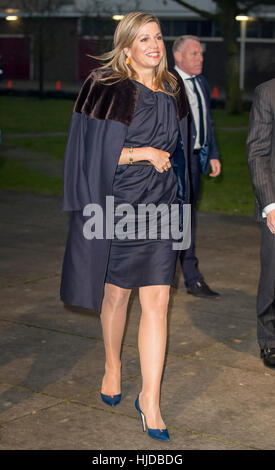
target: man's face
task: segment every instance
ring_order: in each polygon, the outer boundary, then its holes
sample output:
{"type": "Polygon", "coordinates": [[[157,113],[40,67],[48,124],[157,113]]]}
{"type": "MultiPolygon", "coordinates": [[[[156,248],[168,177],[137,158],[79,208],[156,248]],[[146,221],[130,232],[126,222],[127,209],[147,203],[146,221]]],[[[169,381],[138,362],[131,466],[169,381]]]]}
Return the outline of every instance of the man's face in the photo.
{"type": "Polygon", "coordinates": [[[199,42],[192,39],[187,39],[184,43],[179,50],[174,52],[174,56],[176,65],[183,71],[187,74],[191,76],[200,74],[202,72],[203,62],[203,48],[199,42]]]}

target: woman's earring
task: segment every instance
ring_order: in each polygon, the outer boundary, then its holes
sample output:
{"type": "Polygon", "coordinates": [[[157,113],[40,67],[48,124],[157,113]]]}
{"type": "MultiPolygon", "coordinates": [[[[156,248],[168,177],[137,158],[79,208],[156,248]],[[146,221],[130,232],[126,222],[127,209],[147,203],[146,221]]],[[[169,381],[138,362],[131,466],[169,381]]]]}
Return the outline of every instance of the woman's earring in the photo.
{"type": "Polygon", "coordinates": [[[131,58],[129,57],[127,57],[125,62],[126,62],[127,65],[130,65],[131,63],[131,58]]]}

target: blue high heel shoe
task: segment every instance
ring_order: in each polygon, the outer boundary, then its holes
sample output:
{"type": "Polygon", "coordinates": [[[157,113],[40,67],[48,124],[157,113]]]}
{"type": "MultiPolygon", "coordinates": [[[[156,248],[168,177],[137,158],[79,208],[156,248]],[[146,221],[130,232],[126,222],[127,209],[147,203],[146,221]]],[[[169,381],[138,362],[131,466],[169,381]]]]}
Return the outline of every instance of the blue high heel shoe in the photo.
{"type": "MultiPolygon", "coordinates": [[[[156,439],[165,441],[169,441],[170,439],[169,434],[167,429],[162,430],[158,429],[147,428],[147,432],[150,437],[156,439]]],[[[135,402],[135,406],[138,412],[140,413],[143,431],[144,432],[146,432],[147,422],[146,424],[146,419],[144,414],[140,408],[139,403],[139,394],[135,402]]]]}
{"type": "Polygon", "coordinates": [[[120,403],[122,394],[112,395],[114,396],[109,395],[106,395],[101,393],[101,397],[103,402],[108,405],[111,406],[115,406],[119,404],[120,403]]]}

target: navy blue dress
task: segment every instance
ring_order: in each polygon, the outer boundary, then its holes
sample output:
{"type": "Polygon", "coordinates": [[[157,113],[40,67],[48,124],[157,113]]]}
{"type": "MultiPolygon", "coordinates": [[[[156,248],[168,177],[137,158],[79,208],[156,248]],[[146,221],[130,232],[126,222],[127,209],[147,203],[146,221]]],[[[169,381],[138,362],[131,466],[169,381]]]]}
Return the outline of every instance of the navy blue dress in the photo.
{"type": "MultiPolygon", "coordinates": [[[[177,202],[177,179],[172,168],[167,172],[159,173],[153,166],[137,165],[119,165],[116,171],[113,186],[114,205],[116,209],[119,204],[131,204],[135,212],[135,221],[133,233],[127,228],[128,236],[124,239],[116,235],[111,244],[109,259],[105,282],[113,284],[123,288],[133,288],[152,285],[169,285],[173,284],[176,266],[178,251],[173,250],[173,237],[165,238],[161,237],[160,228],[156,239],[148,238],[148,225],[146,239],[140,238],[137,223],[138,217],[138,205],[152,203],[157,206],[164,203],[168,207],[172,204],[177,202]]],[[[171,156],[177,144],[178,134],[178,124],[176,112],[176,104],[174,98],[164,92],[154,92],[137,81],[139,89],[139,96],[133,121],[129,127],[124,147],[153,147],[169,152],[171,156]]],[[[122,218],[118,216],[115,219],[115,225],[122,218]]],[[[160,221],[160,213],[157,220],[160,221]]],[[[129,213],[126,214],[129,220],[129,213]]]]}

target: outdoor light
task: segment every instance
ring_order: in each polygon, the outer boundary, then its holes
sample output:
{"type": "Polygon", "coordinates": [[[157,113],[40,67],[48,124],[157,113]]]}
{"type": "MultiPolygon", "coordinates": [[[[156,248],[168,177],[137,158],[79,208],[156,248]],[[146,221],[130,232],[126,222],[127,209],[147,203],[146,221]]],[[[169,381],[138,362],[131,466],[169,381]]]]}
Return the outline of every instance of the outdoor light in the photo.
{"type": "Polygon", "coordinates": [[[240,89],[243,90],[244,88],[245,68],[245,53],[246,35],[247,21],[252,20],[253,20],[253,17],[250,17],[246,15],[237,15],[235,18],[236,20],[241,22],[241,26],[240,47],[240,83],[239,81],[240,89]]]}
{"type": "Polygon", "coordinates": [[[238,21],[245,21],[249,20],[249,17],[245,15],[238,15],[234,18],[238,21]]]}
{"type": "Polygon", "coordinates": [[[13,15],[9,15],[8,17],[7,15],[5,19],[8,21],[14,21],[18,20],[18,16],[13,15]]]}
{"type": "Polygon", "coordinates": [[[113,15],[112,17],[115,21],[119,21],[123,19],[124,15],[122,15],[116,14],[118,15],[113,15]]]}

